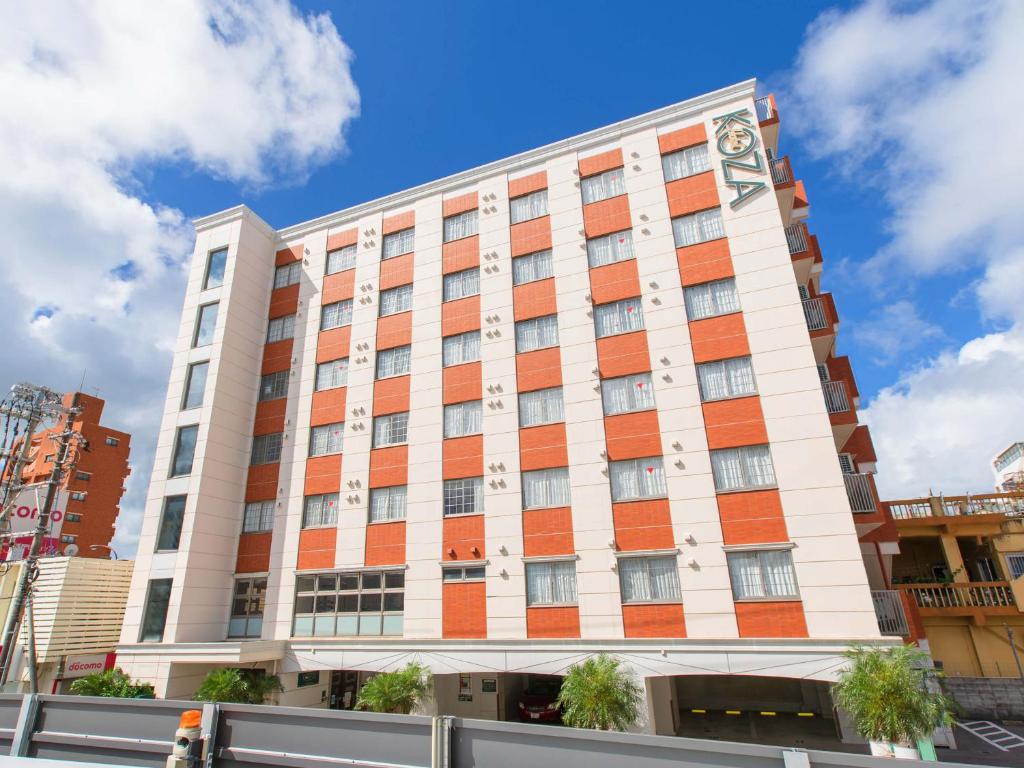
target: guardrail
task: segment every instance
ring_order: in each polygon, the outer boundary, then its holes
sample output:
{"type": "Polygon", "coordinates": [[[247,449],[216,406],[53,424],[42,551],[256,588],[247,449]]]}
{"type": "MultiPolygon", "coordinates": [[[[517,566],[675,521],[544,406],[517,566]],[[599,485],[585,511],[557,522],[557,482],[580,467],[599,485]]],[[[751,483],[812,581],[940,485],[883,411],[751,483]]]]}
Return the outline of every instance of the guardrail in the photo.
{"type": "Polygon", "coordinates": [[[830,325],[828,321],[823,299],[819,297],[804,299],[802,302],[806,323],[810,331],[829,329],[830,325]]]}
{"type": "Polygon", "coordinates": [[[875,496],[871,483],[867,474],[861,473],[844,473],[844,481],[852,512],[865,513],[877,511],[875,496]]]}
{"type": "Polygon", "coordinates": [[[775,113],[773,108],[771,96],[766,96],[755,99],[755,109],[757,117],[759,123],[772,119],[775,113]]]}
{"type": "Polygon", "coordinates": [[[828,413],[844,413],[850,411],[850,405],[844,382],[840,380],[834,381],[823,381],[821,384],[828,413]]]}
{"type": "Polygon", "coordinates": [[[1024,493],[994,493],[992,494],[970,495],[951,497],[940,496],[917,499],[889,501],[888,505],[893,518],[899,520],[945,516],[965,516],[989,514],[999,514],[1009,517],[1024,517],[1024,493]]]}
{"type": "Polygon", "coordinates": [[[792,173],[788,156],[784,156],[779,158],[771,158],[769,162],[772,181],[776,185],[784,184],[792,181],[792,173]]]}
{"type": "Polygon", "coordinates": [[[808,245],[803,224],[794,224],[786,227],[785,232],[788,247],[790,255],[794,255],[808,251],[808,245]]]}
{"type": "Polygon", "coordinates": [[[943,584],[938,583],[899,585],[900,589],[909,593],[919,608],[926,609],[967,609],[990,608],[1012,608],[1016,606],[1012,589],[1008,582],[1003,581],[970,582],[943,584]]]}
{"type": "Polygon", "coordinates": [[[880,632],[884,636],[895,636],[904,637],[909,636],[908,624],[898,590],[872,590],[872,598],[880,632]]]}

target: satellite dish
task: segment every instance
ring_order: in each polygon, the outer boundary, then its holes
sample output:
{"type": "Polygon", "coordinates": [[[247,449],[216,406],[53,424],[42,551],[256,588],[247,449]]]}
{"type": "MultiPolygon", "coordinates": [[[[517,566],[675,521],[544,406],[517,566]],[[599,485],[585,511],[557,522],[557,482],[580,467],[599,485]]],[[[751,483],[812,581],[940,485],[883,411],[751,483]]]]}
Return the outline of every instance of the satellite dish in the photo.
{"type": "Polygon", "coordinates": [[[64,548],[63,553],[65,556],[72,557],[76,556],[79,552],[79,546],[75,544],[69,544],[64,548]]]}

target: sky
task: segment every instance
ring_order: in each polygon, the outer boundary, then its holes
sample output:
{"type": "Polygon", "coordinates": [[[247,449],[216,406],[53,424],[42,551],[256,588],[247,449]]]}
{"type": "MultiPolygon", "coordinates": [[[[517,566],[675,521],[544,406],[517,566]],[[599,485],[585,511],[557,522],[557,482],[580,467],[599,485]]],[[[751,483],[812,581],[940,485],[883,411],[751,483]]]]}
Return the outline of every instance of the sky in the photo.
{"type": "Polygon", "coordinates": [[[1024,3],[1007,0],[823,3],[750,0],[728,4],[586,2],[448,3],[179,0],[170,4],[56,0],[8,8],[0,33],[0,226],[7,235],[0,280],[6,307],[0,315],[0,390],[25,379],[63,390],[83,389],[107,399],[104,423],[132,433],[132,468],[114,545],[123,557],[135,551],[193,240],[190,220],[244,202],[275,227],[286,226],[756,76],[761,93],[775,93],[781,116],[781,143],[810,194],[810,230],[818,235],[826,261],[822,288],[834,293],[842,322],[837,353],[851,355],[861,396],[860,419],[870,425],[878,455],[878,485],[884,498],[991,490],[993,454],[1024,435],[1024,218],[1020,212],[1024,157],[1016,144],[1024,123],[1024,93],[1017,82],[1024,71],[1024,3]]]}

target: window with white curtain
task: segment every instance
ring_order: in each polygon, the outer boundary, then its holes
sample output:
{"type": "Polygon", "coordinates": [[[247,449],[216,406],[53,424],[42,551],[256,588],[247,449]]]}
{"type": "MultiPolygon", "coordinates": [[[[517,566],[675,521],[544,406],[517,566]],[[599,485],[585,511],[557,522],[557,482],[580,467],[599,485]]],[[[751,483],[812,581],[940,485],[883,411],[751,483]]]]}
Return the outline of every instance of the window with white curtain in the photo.
{"type": "Polygon", "coordinates": [[[271,319],[268,324],[266,342],[270,343],[293,338],[295,325],[295,314],[285,316],[271,319]]]}
{"type": "Polygon", "coordinates": [[[613,415],[653,409],[655,405],[652,377],[650,373],[641,373],[627,376],[603,380],[601,384],[602,388],[602,397],[605,415],[613,415]]]}
{"type": "Polygon", "coordinates": [[[273,288],[277,289],[298,283],[301,275],[301,262],[296,261],[289,264],[277,267],[275,271],[273,288]]]}
{"type": "Polygon", "coordinates": [[[384,235],[382,246],[382,260],[393,258],[407,253],[411,253],[414,249],[414,228],[409,228],[400,231],[384,235]]]}
{"type": "Polygon", "coordinates": [[[703,402],[756,394],[757,391],[750,356],[745,356],[696,365],[701,398],[703,402]]]}
{"type": "Polygon", "coordinates": [[[343,358],[318,364],[316,369],[315,384],[315,390],[318,391],[347,386],[348,358],[343,358]]]}
{"type": "Polygon", "coordinates": [[[369,523],[380,522],[406,519],[407,499],[407,485],[371,489],[369,503],[369,523]]]}
{"type": "Polygon", "coordinates": [[[404,346],[378,351],[376,361],[376,378],[379,379],[409,374],[411,364],[411,345],[404,346]]]}
{"type": "Polygon", "coordinates": [[[316,528],[336,525],[338,508],[338,493],[330,493],[305,497],[303,511],[302,528],[316,528]]]}
{"type": "Polygon", "coordinates": [[[518,285],[541,280],[553,277],[553,262],[551,249],[515,257],[512,262],[513,284],[518,285]]]}
{"type": "Polygon", "coordinates": [[[510,200],[510,208],[511,224],[514,224],[548,215],[548,192],[546,188],[510,200]]]}
{"type": "Polygon", "coordinates": [[[444,367],[480,360],[480,331],[477,330],[445,337],[442,340],[442,362],[444,367]]]}
{"type": "Polygon", "coordinates": [[[775,486],[776,482],[770,451],[768,445],[758,445],[727,449],[719,449],[710,451],[715,488],[719,491],[730,491],[775,486]]]}
{"type": "Polygon", "coordinates": [[[736,291],[734,277],[686,287],[684,291],[684,298],[688,320],[692,321],[740,311],[740,305],[736,291]]]}
{"type": "Polygon", "coordinates": [[[309,456],[313,457],[341,452],[343,448],[344,430],[344,422],[339,422],[330,424],[314,426],[311,429],[310,437],[309,456]]]}
{"type": "Polygon", "coordinates": [[[564,507],[570,505],[570,489],[568,468],[556,468],[524,472],[521,476],[522,483],[523,509],[564,507]]]}
{"type": "Polygon", "coordinates": [[[520,427],[526,427],[563,422],[565,420],[562,387],[553,387],[519,394],[519,415],[520,427]]]}
{"type": "Polygon", "coordinates": [[[263,532],[273,530],[274,501],[260,501],[246,504],[244,510],[242,533],[263,532]]]}
{"type": "Polygon", "coordinates": [[[632,230],[624,230],[603,236],[589,239],[586,242],[589,266],[593,268],[635,258],[632,230]]]}
{"type": "Polygon", "coordinates": [[[254,436],[252,444],[251,451],[250,464],[257,465],[279,462],[281,457],[283,437],[283,433],[275,433],[266,435],[254,436]]]}
{"type": "Polygon", "coordinates": [[[759,600],[790,599],[799,597],[790,549],[765,549],[763,550],[737,551],[727,552],[727,562],[735,600],[759,600]]]}
{"type": "Polygon", "coordinates": [[[663,460],[661,456],[655,457],[609,462],[609,473],[611,482],[612,500],[617,502],[668,496],[663,460]]]}
{"type": "Polygon", "coordinates": [[[352,324],[353,304],[352,299],[348,299],[321,306],[321,315],[320,330],[324,331],[352,324]]]}
{"type": "Polygon", "coordinates": [[[622,603],[663,602],[681,602],[681,593],[676,556],[659,556],[657,557],[642,557],[620,558],[618,563],[622,603]]]}
{"type": "Polygon", "coordinates": [[[686,148],[666,155],[662,157],[664,176],[666,182],[694,175],[709,170],[711,166],[708,145],[704,143],[686,148]]]}
{"type": "Polygon", "coordinates": [[[478,294],[480,293],[480,279],[479,268],[473,268],[444,275],[443,282],[443,302],[451,301],[478,294]]]}
{"type": "Polygon", "coordinates": [[[411,310],[412,306],[413,286],[409,284],[386,290],[380,292],[380,308],[379,315],[383,317],[411,310]]]}
{"type": "Polygon", "coordinates": [[[597,202],[620,195],[625,194],[624,173],[621,167],[582,179],[581,184],[583,204],[587,204],[597,202]]]}
{"type": "Polygon", "coordinates": [[[545,562],[528,562],[525,566],[527,585],[527,605],[572,605],[577,603],[576,574],[575,562],[571,560],[545,562]]]}
{"type": "Polygon", "coordinates": [[[672,224],[675,244],[677,248],[725,237],[724,226],[719,208],[712,209],[673,219],[672,224]]]}
{"type": "Polygon", "coordinates": [[[640,298],[633,298],[594,307],[594,315],[595,331],[597,338],[601,338],[636,331],[644,328],[644,322],[640,298]]]}
{"type": "Polygon", "coordinates": [[[559,345],[557,315],[551,315],[542,317],[515,322],[516,352],[521,353],[559,345]]]}
{"type": "Polygon", "coordinates": [[[468,211],[444,218],[443,225],[443,242],[449,242],[478,234],[478,209],[468,211]]]}
{"type": "Polygon", "coordinates": [[[373,417],[373,447],[378,448],[407,442],[408,432],[408,412],[373,417]]]}
{"type": "Polygon", "coordinates": [[[470,401],[467,402],[444,406],[444,438],[451,438],[482,433],[482,401],[470,401]]]}
{"type": "Polygon", "coordinates": [[[478,477],[447,480],[443,483],[443,516],[454,516],[484,512],[483,477],[478,477]]]}
{"type": "Polygon", "coordinates": [[[289,371],[286,370],[268,374],[261,377],[260,389],[258,398],[260,402],[286,397],[288,391],[289,377],[289,371]]]}
{"type": "Polygon", "coordinates": [[[333,274],[356,267],[357,246],[354,244],[333,250],[327,253],[326,267],[326,274],[333,274]]]}

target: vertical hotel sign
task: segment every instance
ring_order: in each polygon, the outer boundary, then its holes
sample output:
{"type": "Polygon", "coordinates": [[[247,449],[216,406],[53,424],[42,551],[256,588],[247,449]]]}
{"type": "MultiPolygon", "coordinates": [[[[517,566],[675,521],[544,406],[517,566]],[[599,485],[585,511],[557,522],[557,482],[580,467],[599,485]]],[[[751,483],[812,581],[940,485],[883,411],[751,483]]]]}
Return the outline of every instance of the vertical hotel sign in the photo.
{"type": "Polygon", "coordinates": [[[765,182],[752,179],[747,176],[738,179],[734,174],[738,171],[748,174],[765,175],[765,166],[762,156],[758,149],[759,140],[752,121],[750,109],[742,109],[714,117],[716,144],[719,154],[723,157],[722,167],[725,184],[733,189],[735,194],[729,205],[734,209],[766,188],[765,182]]]}

